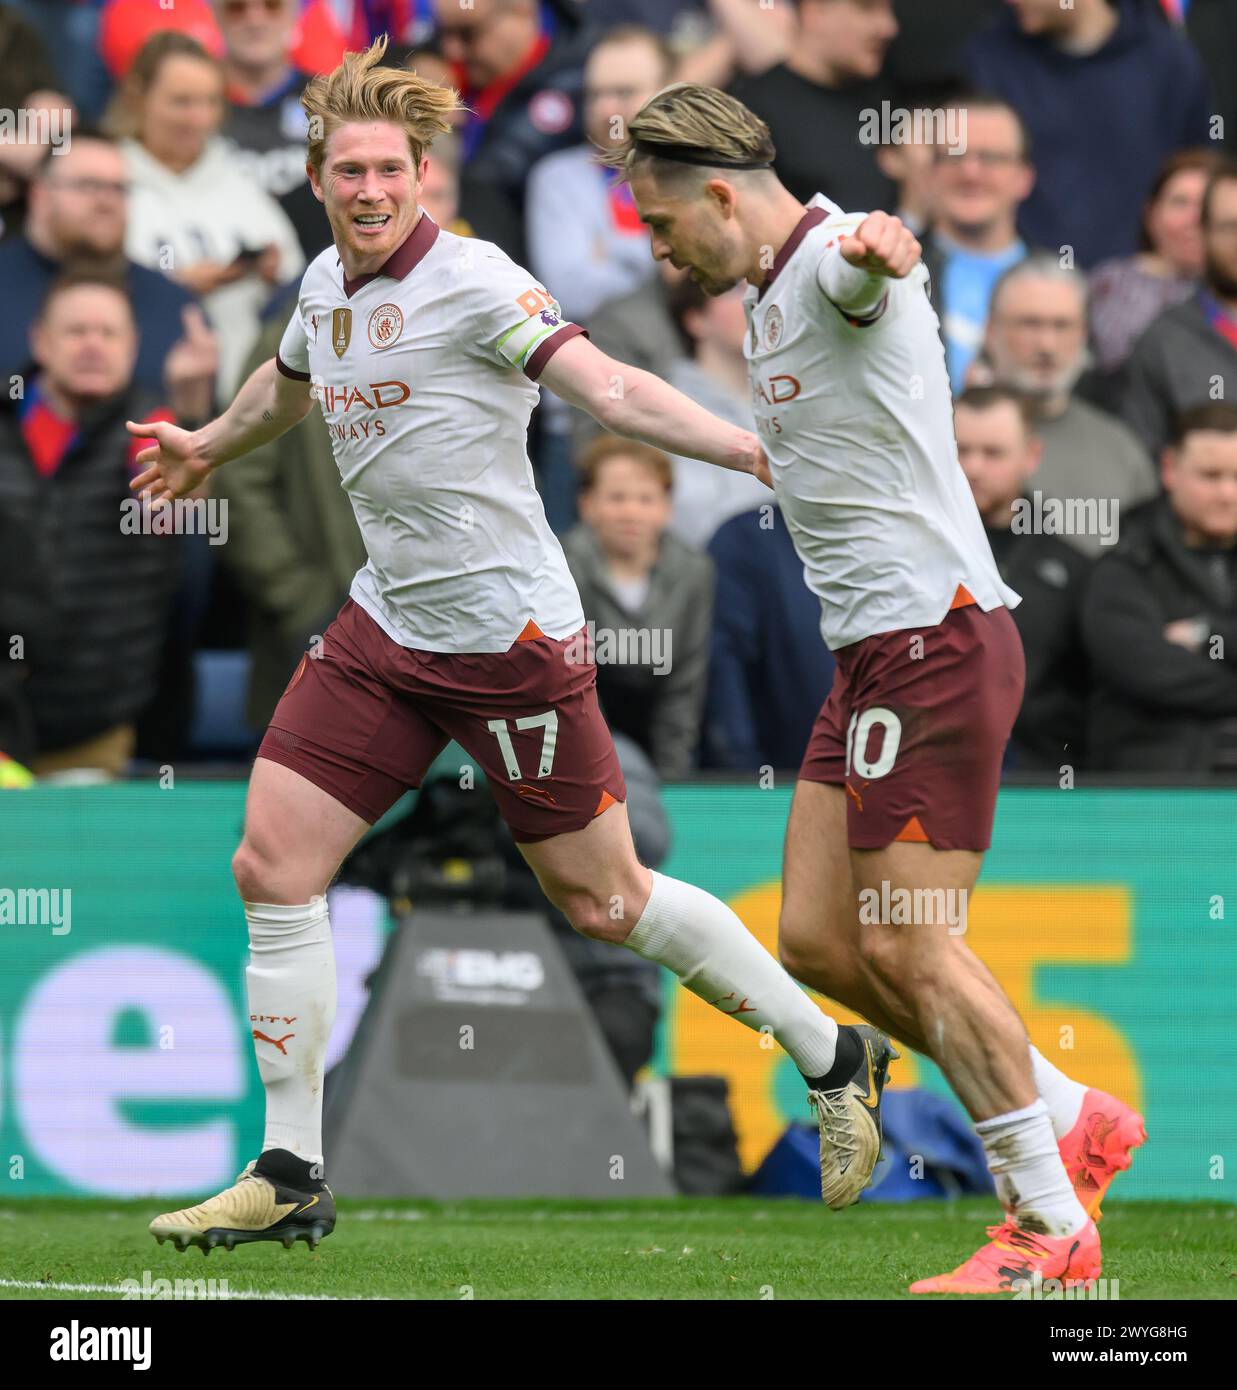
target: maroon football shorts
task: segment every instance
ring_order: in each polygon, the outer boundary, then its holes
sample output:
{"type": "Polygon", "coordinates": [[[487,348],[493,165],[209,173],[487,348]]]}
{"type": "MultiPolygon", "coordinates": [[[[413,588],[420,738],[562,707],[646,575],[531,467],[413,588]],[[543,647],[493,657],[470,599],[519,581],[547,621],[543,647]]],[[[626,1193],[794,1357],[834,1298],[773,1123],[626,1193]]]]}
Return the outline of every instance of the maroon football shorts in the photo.
{"type": "Polygon", "coordinates": [[[816,720],[799,776],[809,781],[844,785],[847,794],[848,844],[852,849],[877,849],[897,840],[927,842],[937,849],[983,851],[989,847],[1003,753],[1022,699],[1025,675],[1023,646],[1009,610],[1002,606],[986,613],[972,601],[952,609],[936,627],[902,629],[874,635],[837,650],[834,684],[816,720]]]}
{"type": "Polygon", "coordinates": [[[625,796],[625,784],[609,730],[598,706],[594,663],[574,659],[584,645],[575,638],[554,640],[532,630],[504,652],[471,654],[436,653],[405,648],[394,641],[350,598],[324,634],[320,656],[304,656],[273,715],[258,755],[291,768],[372,824],[408,789],[418,787],[431,763],[452,738],[482,767],[497,804],[516,842],[533,842],[586,827],[597,814],[625,796]]]}

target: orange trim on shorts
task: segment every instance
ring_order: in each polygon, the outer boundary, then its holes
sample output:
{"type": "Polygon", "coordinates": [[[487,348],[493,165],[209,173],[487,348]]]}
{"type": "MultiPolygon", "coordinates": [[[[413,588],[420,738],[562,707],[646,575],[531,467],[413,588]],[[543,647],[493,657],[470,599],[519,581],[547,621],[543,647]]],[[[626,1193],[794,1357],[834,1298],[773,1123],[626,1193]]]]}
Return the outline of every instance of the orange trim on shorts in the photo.
{"type": "Polygon", "coordinates": [[[959,584],[953,599],[950,605],[949,611],[970,605],[976,604],[976,600],[969,592],[964,585],[959,584]]]}
{"type": "Polygon", "coordinates": [[[534,621],[530,618],[516,640],[517,642],[530,641],[543,637],[545,635],[534,621]]]}
{"type": "Polygon", "coordinates": [[[596,809],[594,813],[594,818],[604,812],[608,807],[617,803],[617,799],[607,791],[603,790],[596,809]]]}
{"type": "Polygon", "coordinates": [[[285,694],[289,693],[297,684],[303,675],[309,658],[306,652],[302,657],[292,677],[285,690],[285,694]]]}
{"type": "Polygon", "coordinates": [[[894,839],[899,842],[930,843],[929,837],[923,827],[918,816],[912,816],[894,839]]]}

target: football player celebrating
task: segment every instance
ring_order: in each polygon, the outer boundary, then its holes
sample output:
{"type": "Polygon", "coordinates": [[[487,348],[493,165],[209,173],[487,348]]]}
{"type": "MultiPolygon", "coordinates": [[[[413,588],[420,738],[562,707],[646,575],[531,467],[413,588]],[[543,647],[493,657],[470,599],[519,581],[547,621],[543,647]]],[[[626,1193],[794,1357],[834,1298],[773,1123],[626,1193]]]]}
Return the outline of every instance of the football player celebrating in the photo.
{"type": "Polygon", "coordinates": [[[823,611],[822,632],[839,665],[800,771],[786,837],[779,949],[793,975],[854,1009],[935,1061],[976,1123],[1007,1217],[984,1247],[952,1273],[919,1281],[912,1292],[1002,1292],[1019,1276],[1083,1281],[1100,1273],[1100,1247],[1094,1220],[1105,1189],[1143,1137],[1142,1119],[1116,1099],[1070,1081],[1032,1048],[1014,1007],[957,930],[957,913],[910,925],[888,910],[876,921],[859,907],[911,891],[914,903],[966,902],[989,844],[1002,755],[1024,688],[1024,657],[1009,608],[1020,600],[999,576],[956,453],[945,359],[917,241],[895,216],[847,214],[819,194],[804,207],[775,177],[769,129],[738,101],[712,88],[680,83],[658,93],[631,121],[627,141],[606,159],[627,176],[657,259],[668,259],[713,295],[747,280],[747,357],[754,409],[780,507],[823,611]]]}
{"type": "Polygon", "coordinates": [[[623,776],[596,698],[594,663],[582,654],[583,612],[559,542],[548,527],[525,448],[538,379],[604,425],[667,450],[768,478],[756,436],[721,421],[657,379],[608,359],[562,316],[550,293],[494,245],[445,232],[417,205],[432,139],[448,129],[457,94],[403,70],[381,67],[382,41],[307,86],[309,179],[330,220],[335,244],[310,264],[277,357],[254,373],[225,414],[193,434],[166,424],[131,424],[133,434],[156,438],[133,485],[158,506],[198,488],[216,468],[288,430],[319,401],[368,555],[343,609],[293,675],[261,746],[250,781],[243,839],[232,863],[249,928],[248,1003],[267,1109],[263,1150],[231,1187],[195,1207],[157,1217],[150,1230],[182,1248],[263,1240],[316,1242],[334,1227],[334,1203],[323,1172],[321,1105],[324,1061],[335,1008],[334,966],[325,893],[343,858],[453,738],[482,766],[506,822],[549,898],[583,934],[622,945],[672,970],[695,995],[759,1033],[772,1033],[804,1074],[821,1131],[822,1195],[839,1208],[857,1200],[879,1155],[879,1097],[889,1056],[888,1042],[874,1027],[837,1027],[717,898],[639,864],[627,822],[623,776]]]}

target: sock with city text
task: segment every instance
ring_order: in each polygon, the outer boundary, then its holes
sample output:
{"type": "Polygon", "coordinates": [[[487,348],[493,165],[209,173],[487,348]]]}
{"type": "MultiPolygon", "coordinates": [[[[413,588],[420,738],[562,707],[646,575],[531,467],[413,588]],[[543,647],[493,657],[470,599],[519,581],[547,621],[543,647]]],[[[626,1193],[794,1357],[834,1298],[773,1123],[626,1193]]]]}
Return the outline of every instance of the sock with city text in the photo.
{"type": "Polygon", "coordinates": [[[266,1097],[266,1124],[262,1149],[281,1148],[313,1163],[322,1163],[322,1088],[327,1048],[336,1010],[336,974],[327,903],[323,896],[307,904],[293,906],[244,903],[251,950],[246,975],[251,1031],[266,1097]]]}
{"type": "Polygon", "coordinates": [[[624,944],[638,954],[673,971],[688,990],[750,1029],[770,1032],[806,1077],[826,1075],[834,1065],[839,1029],[760,944],[726,904],[693,885],[653,872],[652,892],[643,912],[624,944]]]}

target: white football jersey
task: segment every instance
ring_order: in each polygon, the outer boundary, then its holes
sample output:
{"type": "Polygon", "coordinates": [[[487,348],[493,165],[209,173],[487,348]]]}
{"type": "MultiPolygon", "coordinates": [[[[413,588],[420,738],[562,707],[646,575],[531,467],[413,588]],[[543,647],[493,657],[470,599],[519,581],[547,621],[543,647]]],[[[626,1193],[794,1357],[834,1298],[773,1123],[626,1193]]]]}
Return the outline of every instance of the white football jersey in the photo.
{"type": "Polygon", "coordinates": [[[822,602],[822,635],[833,651],[877,633],[940,623],[961,584],[985,611],[1021,602],[1018,595],[1002,582],[957,454],[945,357],[922,263],[904,280],[889,280],[883,312],[865,324],[848,317],[821,289],[819,275],[827,257],[839,257],[838,241],[861,223],[865,214],[846,214],[819,193],[775,261],[763,287],[750,287],[744,303],[749,323],[745,343],[758,435],[769,458],[775,491],[805,570],[805,581],[822,602]]]}
{"type": "Polygon", "coordinates": [[[346,277],[333,246],[316,258],[304,274],[298,303],[281,342],[277,362],[283,374],[310,381],[327,423],[337,464],[364,540],[369,562],[355,575],[350,595],[396,643],[412,649],[459,653],[505,652],[532,624],[550,638],[565,638],[585,625],[579,597],[558,540],[546,520],[527,452],[527,423],[540,394],[535,379],[553,351],[583,330],[565,322],[552,296],[494,244],[444,232],[423,212],[415,228],[380,271],[351,280],[346,277]]]}

